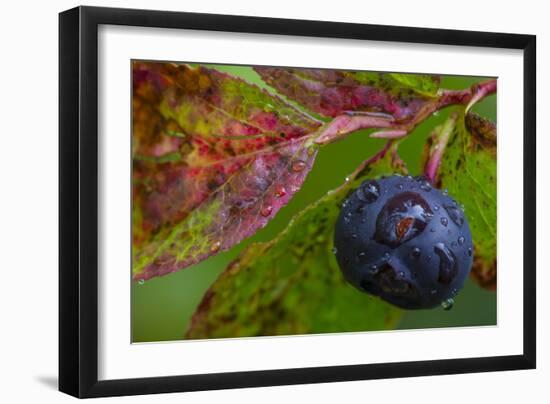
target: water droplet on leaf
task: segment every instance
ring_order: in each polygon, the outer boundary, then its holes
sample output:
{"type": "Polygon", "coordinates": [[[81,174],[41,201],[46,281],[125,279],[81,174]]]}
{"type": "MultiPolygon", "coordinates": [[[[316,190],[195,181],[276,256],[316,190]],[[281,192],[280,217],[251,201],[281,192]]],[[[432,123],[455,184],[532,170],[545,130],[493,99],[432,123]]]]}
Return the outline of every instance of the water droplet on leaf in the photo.
{"type": "Polygon", "coordinates": [[[215,253],[219,251],[221,246],[221,242],[219,241],[217,241],[213,243],[210,248],[211,253],[215,253]]]}
{"type": "Polygon", "coordinates": [[[277,184],[275,188],[275,196],[278,197],[282,197],[286,195],[287,193],[287,192],[284,186],[280,184],[277,184]]]}
{"type": "Polygon", "coordinates": [[[273,207],[269,205],[268,205],[264,207],[263,207],[260,212],[262,216],[266,217],[270,216],[273,210],[273,207]]]}
{"type": "Polygon", "coordinates": [[[304,170],[306,166],[306,164],[304,161],[298,160],[292,163],[292,171],[296,172],[300,172],[304,170]]]}

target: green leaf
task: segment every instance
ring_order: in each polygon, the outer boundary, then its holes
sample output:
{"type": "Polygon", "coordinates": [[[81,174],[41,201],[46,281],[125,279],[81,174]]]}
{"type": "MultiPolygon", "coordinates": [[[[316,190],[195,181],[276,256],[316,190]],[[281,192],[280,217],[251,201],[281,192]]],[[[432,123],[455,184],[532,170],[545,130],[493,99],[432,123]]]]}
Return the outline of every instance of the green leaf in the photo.
{"type": "Polygon", "coordinates": [[[412,89],[418,93],[423,95],[430,96],[435,96],[439,88],[439,84],[440,80],[438,76],[419,74],[393,73],[388,74],[395,80],[404,85],[412,89]]]}
{"type": "Polygon", "coordinates": [[[386,157],[376,156],[358,169],[345,184],[308,207],[294,218],[283,232],[270,242],[251,245],[233,262],[228,267],[206,293],[194,315],[186,335],[188,339],[237,337],[269,335],[362,331],[394,328],[401,314],[400,310],[378,299],[356,290],[345,281],[339,270],[331,249],[334,226],[339,212],[339,205],[353,189],[366,179],[403,170],[402,163],[389,152],[386,157]]]}
{"type": "Polygon", "coordinates": [[[496,128],[493,123],[473,113],[464,114],[464,108],[461,108],[460,113],[455,120],[454,127],[443,145],[438,137],[447,131],[437,131],[430,140],[432,151],[432,156],[436,145],[445,148],[439,167],[437,181],[441,189],[446,189],[464,206],[473,237],[475,250],[472,274],[481,286],[493,290],[496,286],[496,180],[496,128]]]}

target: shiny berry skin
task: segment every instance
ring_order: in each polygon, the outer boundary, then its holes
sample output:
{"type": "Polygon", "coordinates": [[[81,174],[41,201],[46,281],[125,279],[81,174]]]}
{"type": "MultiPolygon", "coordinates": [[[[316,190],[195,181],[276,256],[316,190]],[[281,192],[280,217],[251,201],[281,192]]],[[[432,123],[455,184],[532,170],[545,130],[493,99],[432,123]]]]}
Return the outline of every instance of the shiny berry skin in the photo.
{"type": "Polygon", "coordinates": [[[462,287],[471,268],[473,259],[472,238],[467,220],[461,207],[449,196],[429,184],[424,177],[391,176],[363,182],[344,202],[335,228],[334,243],[336,257],[344,277],[355,287],[404,309],[423,309],[436,307],[453,298],[462,287]]]}

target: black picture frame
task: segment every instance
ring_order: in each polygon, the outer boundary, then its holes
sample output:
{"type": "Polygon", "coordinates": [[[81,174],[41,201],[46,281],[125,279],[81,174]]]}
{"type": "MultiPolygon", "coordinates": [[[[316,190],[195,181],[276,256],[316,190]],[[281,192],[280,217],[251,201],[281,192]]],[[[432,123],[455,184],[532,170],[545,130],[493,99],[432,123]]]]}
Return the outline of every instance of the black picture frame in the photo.
{"type": "Polygon", "coordinates": [[[59,232],[59,390],[77,397],[97,397],[313,383],[494,371],[536,368],[536,228],[536,164],[535,160],[536,94],[536,36],[527,35],[343,23],[159,11],[86,7],[78,7],[59,14],[59,232]],[[447,45],[518,49],[523,51],[524,69],[523,114],[524,169],[523,300],[523,351],[521,355],[356,365],[173,376],[99,381],[98,376],[98,68],[98,28],[100,24],[285,35],[447,45]]]}

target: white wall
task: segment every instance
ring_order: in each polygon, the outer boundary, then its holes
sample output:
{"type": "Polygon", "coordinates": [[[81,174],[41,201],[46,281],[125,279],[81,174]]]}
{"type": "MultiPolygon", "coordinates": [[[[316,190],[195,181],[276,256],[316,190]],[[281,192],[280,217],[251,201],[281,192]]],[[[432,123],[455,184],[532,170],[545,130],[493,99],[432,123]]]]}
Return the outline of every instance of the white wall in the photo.
{"type": "MultiPolygon", "coordinates": [[[[0,92],[1,113],[0,198],[0,250],[1,254],[0,311],[0,396],[3,402],[68,402],[70,398],[56,391],[57,355],[57,13],[79,3],[71,1],[59,1],[54,4],[46,2],[6,2],[2,11],[1,35],[0,92]]],[[[538,171],[539,207],[548,199],[543,151],[550,147],[550,125],[545,120],[550,103],[543,92],[550,90],[548,76],[541,73],[550,71],[550,33],[543,1],[508,2],[487,2],[464,0],[458,2],[393,0],[389,2],[346,1],[330,2],[267,1],[245,0],[188,2],[160,0],[153,1],[91,1],[87,5],[161,9],[400,25],[526,33],[538,35],[538,171]]],[[[538,273],[538,370],[529,371],[326,384],[120,398],[110,401],[145,402],[251,402],[281,403],[307,400],[323,403],[339,400],[464,403],[468,400],[495,402],[499,400],[541,402],[550,395],[545,385],[550,379],[550,352],[547,342],[550,338],[550,325],[546,311],[550,308],[550,275],[544,264],[550,261],[548,245],[550,238],[541,230],[550,225],[548,210],[538,209],[539,268],[538,273]]]]}

